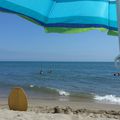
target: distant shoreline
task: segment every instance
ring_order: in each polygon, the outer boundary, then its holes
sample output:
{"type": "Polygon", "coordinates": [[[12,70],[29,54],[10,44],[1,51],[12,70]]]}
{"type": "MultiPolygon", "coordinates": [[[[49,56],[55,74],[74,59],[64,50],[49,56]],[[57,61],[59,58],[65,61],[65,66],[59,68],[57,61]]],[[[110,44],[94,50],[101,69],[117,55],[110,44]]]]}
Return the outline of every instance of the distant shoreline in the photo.
{"type": "Polygon", "coordinates": [[[14,60],[16,61],[12,60],[8,61],[10,60],[7,61],[7,60],[3,61],[0,61],[1,62],[48,62],[55,63],[53,62],[57,63],[61,63],[59,62],[64,63],[113,63],[115,61],[37,61],[27,60],[23,61],[25,60],[18,61],[20,60],[14,60]]]}

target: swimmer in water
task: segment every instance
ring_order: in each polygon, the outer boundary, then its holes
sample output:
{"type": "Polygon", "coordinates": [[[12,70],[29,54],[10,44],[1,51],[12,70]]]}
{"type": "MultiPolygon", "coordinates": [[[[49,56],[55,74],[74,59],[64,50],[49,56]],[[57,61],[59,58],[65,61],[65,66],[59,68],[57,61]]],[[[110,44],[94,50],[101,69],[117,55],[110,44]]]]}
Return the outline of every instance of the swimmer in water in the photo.
{"type": "Polygon", "coordinates": [[[40,74],[43,74],[43,72],[44,71],[40,70],[40,74]]]}
{"type": "Polygon", "coordinates": [[[116,73],[114,73],[114,76],[116,76],[116,73]]]}
{"type": "Polygon", "coordinates": [[[118,73],[118,76],[120,76],[120,73],[118,73]]]}
{"type": "Polygon", "coordinates": [[[120,76],[120,73],[114,73],[114,76],[120,76]]]}

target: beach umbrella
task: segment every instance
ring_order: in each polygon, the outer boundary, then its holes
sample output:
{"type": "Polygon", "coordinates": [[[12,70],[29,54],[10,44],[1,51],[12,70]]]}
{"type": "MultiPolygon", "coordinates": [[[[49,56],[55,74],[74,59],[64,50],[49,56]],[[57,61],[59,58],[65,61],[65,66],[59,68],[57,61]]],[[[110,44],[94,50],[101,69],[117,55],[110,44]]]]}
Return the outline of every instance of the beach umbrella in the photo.
{"type": "Polygon", "coordinates": [[[109,30],[108,34],[116,34],[117,30],[117,24],[116,5],[116,1],[114,0],[113,1],[109,0],[0,0],[0,11],[5,12],[13,13],[18,15],[30,21],[45,27],[46,31],[51,32],[70,33],[79,32],[96,29],[103,30],[109,30]]]}
{"type": "MultiPolygon", "coordinates": [[[[120,10],[119,7],[120,0],[116,1],[117,0],[0,0],[0,11],[2,12],[6,12],[16,14],[23,18],[24,18],[39,25],[43,26],[48,33],[54,32],[61,33],[70,33],[83,32],[98,29],[96,30],[106,31],[110,35],[118,35],[118,29],[119,27],[120,28],[120,24],[118,24],[120,19],[120,15],[118,14],[120,10]]],[[[120,55],[118,56],[117,56],[115,60],[116,62],[120,60],[120,55]]],[[[120,35],[119,36],[119,41],[120,39],[120,35]]],[[[120,29],[119,29],[119,33],[120,33],[120,29]]]]}

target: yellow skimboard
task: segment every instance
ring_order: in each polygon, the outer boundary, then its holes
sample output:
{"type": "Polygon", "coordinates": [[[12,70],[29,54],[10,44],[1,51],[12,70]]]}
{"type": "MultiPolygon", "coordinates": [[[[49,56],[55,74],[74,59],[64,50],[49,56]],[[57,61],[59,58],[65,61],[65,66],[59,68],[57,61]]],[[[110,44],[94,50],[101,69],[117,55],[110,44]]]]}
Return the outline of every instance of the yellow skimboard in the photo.
{"type": "Polygon", "coordinates": [[[8,103],[10,110],[23,111],[27,111],[28,105],[27,97],[23,89],[18,87],[17,88],[13,88],[13,89],[10,94],[8,99],[8,103]]]}

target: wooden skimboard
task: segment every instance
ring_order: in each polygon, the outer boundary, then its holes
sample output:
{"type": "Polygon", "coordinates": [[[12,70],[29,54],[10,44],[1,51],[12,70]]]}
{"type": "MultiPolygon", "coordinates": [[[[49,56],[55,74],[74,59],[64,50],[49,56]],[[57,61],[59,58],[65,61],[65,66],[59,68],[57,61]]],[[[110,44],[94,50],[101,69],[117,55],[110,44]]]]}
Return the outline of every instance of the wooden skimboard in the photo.
{"type": "Polygon", "coordinates": [[[13,89],[10,94],[8,99],[8,103],[10,110],[22,111],[26,111],[28,107],[28,104],[27,97],[23,89],[18,87],[17,88],[13,88],[13,89]]]}

